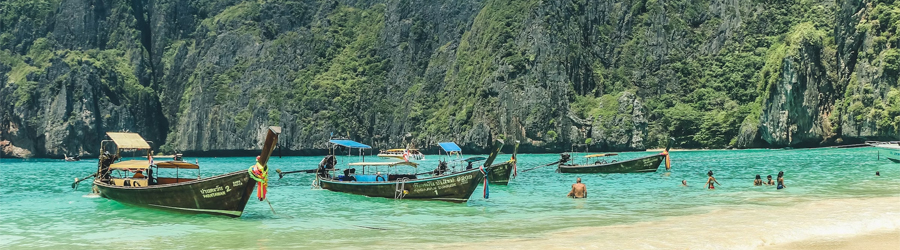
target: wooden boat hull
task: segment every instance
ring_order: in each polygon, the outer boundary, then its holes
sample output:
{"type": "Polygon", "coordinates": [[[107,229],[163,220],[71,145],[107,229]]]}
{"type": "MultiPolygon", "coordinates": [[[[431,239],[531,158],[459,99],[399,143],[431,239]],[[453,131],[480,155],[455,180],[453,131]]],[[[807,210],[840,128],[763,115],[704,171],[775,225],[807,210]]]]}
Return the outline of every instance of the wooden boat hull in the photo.
{"type": "Polygon", "coordinates": [[[562,173],[632,173],[653,172],[657,171],[658,167],[665,160],[665,155],[658,154],[620,162],[602,164],[584,165],[559,165],[558,171],[562,173]]]}
{"type": "Polygon", "coordinates": [[[252,195],[257,182],[251,178],[247,171],[243,170],[208,178],[171,184],[153,185],[145,187],[131,187],[115,186],[98,181],[93,182],[101,196],[113,200],[123,203],[139,206],[172,210],[188,213],[200,213],[240,217],[249,199],[252,195]]]}
{"type": "Polygon", "coordinates": [[[509,161],[502,163],[493,165],[489,167],[490,171],[488,173],[488,180],[489,184],[509,185],[508,184],[510,180],[513,168],[514,161],[509,161]]]}
{"type": "Polygon", "coordinates": [[[406,191],[402,198],[403,199],[437,200],[455,202],[466,202],[479,184],[483,182],[484,177],[479,169],[473,169],[441,176],[409,180],[405,182],[398,181],[376,182],[366,182],[342,181],[326,178],[319,179],[321,188],[332,191],[348,193],[373,197],[394,198],[399,195],[398,189],[406,191]]]}
{"type": "Polygon", "coordinates": [[[900,163],[900,145],[896,144],[877,144],[873,146],[875,146],[879,152],[877,153],[879,158],[886,158],[894,163],[900,163]]]}

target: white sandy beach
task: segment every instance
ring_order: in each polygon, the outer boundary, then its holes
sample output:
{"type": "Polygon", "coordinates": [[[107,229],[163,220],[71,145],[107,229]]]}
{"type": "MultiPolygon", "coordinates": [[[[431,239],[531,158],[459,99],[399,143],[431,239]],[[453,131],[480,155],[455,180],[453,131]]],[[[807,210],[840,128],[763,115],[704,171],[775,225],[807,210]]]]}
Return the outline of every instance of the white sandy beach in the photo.
{"type": "Polygon", "coordinates": [[[900,230],[894,230],[894,231],[875,233],[851,237],[813,240],[809,240],[797,242],[760,247],[759,250],[850,250],[857,250],[861,249],[872,250],[893,250],[900,249],[900,230]]]}
{"type": "Polygon", "coordinates": [[[664,220],[612,226],[573,228],[528,238],[512,239],[428,246],[443,249],[593,249],[900,249],[900,197],[835,199],[801,203],[797,205],[784,207],[727,207],[717,208],[708,213],[670,218],[664,220]]]}

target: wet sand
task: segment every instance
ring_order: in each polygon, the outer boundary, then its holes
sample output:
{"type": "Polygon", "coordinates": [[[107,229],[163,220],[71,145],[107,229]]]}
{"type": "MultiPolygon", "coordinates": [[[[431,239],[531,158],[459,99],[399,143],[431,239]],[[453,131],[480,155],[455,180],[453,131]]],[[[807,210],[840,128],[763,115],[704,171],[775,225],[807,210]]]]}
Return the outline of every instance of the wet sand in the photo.
{"type": "Polygon", "coordinates": [[[848,250],[864,249],[869,250],[893,250],[900,249],[900,230],[890,232],[875,233],[845,238],[827,239],[811,240],[760,247],[759,250],[848,250]]]}
{"type": "Polygon", "coordinates": [[[740,206],[710,208],[710,212],[669,218],[661,220],[614,226],[572,228],[545,234],[528,235],[515,239],[504,239],[489,241],[426,246],[427,248],[448,249],[600,249],[900,249],[900,197],[885,197],[881,198],[836,199],[802,202],[792,206],[779,207],[767,206],[740,206]]]}

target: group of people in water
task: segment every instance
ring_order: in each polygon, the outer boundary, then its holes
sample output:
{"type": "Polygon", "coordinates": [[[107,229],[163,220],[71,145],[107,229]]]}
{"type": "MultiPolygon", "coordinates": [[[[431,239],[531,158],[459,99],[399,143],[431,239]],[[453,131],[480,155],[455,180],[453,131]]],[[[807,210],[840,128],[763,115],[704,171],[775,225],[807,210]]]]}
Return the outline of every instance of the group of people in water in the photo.
{"type": "MultiPolygon", "coordinates": [[[[756,177],[754,181],[754,186],[771,185],[776,185],[776,182],[772,180],[772,176],[770,175],[767,176],[767,180],[765,181],[762,180],[760,175],[756,175],[756,177]]],[[[782,189],[785,187],[783,183],[783,172],[779,172],[777,180],[777,189],[782,189]]]]}
{"type": "MultiPolygon", "coordinates": [[[[786,187],[784,184],[784,173],[785,172],[781,171],[777,174],[777,178],[774,182],[772,175],[768,175],[766,181],[761,180],[761,175],[756,175],[753,184],[755,186],[772,185],[776,185],[776,188],[780,190],[786,187]]],[[[571,198],[586,198],[587,194],[586,185],[582,183],[581,177],[576,179],[576,183],[572,185],[572,189],[567,196],[571,198]]],[[[715,177],[713,177],[713,171],[709,170],[707,174],[709,176],[705,185],[708,189],[715,189],[715,185],[719,185],[715,177]]],[[[682,180],[682,186],[688,186],[686,180],[682,180]]],[[[877,176],[880,173],[876,173],[877,176]]]]}
{"type": "MultiPolygon", "coordinates": [[[[784,184],[784,172],[780,171],[777,175],[777,182],[772,180],[772,175],[768,175],[766,181],[762,180],[760,175],[756,175],[753,184],[755,186],[760,186],[765,185],[767,186],[772,185],[776,185],[776,188],[780,190],[786,187],[784,184]]],[[[710,170],[707,174],[708,175],[708,179],[705,186],[709,189],[715,189],[715,185],[719,184],[713,175],[713,171],[710,170]]],[[[683,186],[687,186],[686,181],[685,180],[681,181],[683,186]]]]}

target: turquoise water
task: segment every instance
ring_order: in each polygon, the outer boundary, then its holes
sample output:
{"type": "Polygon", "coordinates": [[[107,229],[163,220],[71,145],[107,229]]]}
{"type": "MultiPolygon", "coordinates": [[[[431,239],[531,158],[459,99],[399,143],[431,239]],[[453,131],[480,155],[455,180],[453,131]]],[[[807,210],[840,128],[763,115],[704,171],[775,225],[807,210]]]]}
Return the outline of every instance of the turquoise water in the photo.
{"type": "MultiPolygon", "coordinates": [[[[548,233],[569,228],[621,225],[703,214],[722,208],[763,208],[784,207],[808,201],[854,198],[895,197],[900,193],[900,165],[877,159],[873,148],[852,149],[679,151],[671,153],[673,170],[642,174],[558,174],[551,166],[520,174],[507,186],[491,186],[488,201],[480,197],[481,186],[468,203],[460,204],[435,201],[399,201],[310,189],[313,174],[293,174],[279,180],[273,170],[269,188],[269,199],[277,214],[273,214],[266,203],[251,200],[241,218],[182,214],[124,205],[107,199],[86,197],[90,189],[89,183],[82,183],[76,192],[69,187],[73,180],[88,175],[96,168],[96,160],[81,161],[0,159],[0,248],[60,247],[87,248],[101,244],[125,244],[134,248],[269,248],[340,246],[356,248],[391,248],[406,244],[437,244],[539,237],[548,233]],[[776,191],[773,186],[752,186],[754,175],[774,175],[784,170],[787,189],[776,191]],[[576,200],[564,198],[576,177],[582,177],[588,188],[590,199],[576,200]],[[721,185],[714,191],[702,188],[708,170],[713,170],[721,185]],[[690,187],[680,187],[681,180],[686,180],[690,187]],[[881,171],[881,177],[874,177],[875,171],[881,171]]],[[[253,158],[198,158],[202,176],[206,177],[248,168],[253,162],[253,158]]],[[[313,168],[322,157],[275,157],[269,162],[271,169],[293,170],[313,168]]],[[[519,157],[519,171],[557,160],[557,154],[526,154],[519,157]]],[[[428,156],[421,162],[423,170],[431,170],[438,160],[438,156],[428,156]]],[[[648,152],[621,153],[620,160],[652,154],[648,152]]],[[[506,160],[510,155],[501,155],[497,160],[506,160]]],[[[197,173],[184,170],[181,174],[197,173]]]]}

